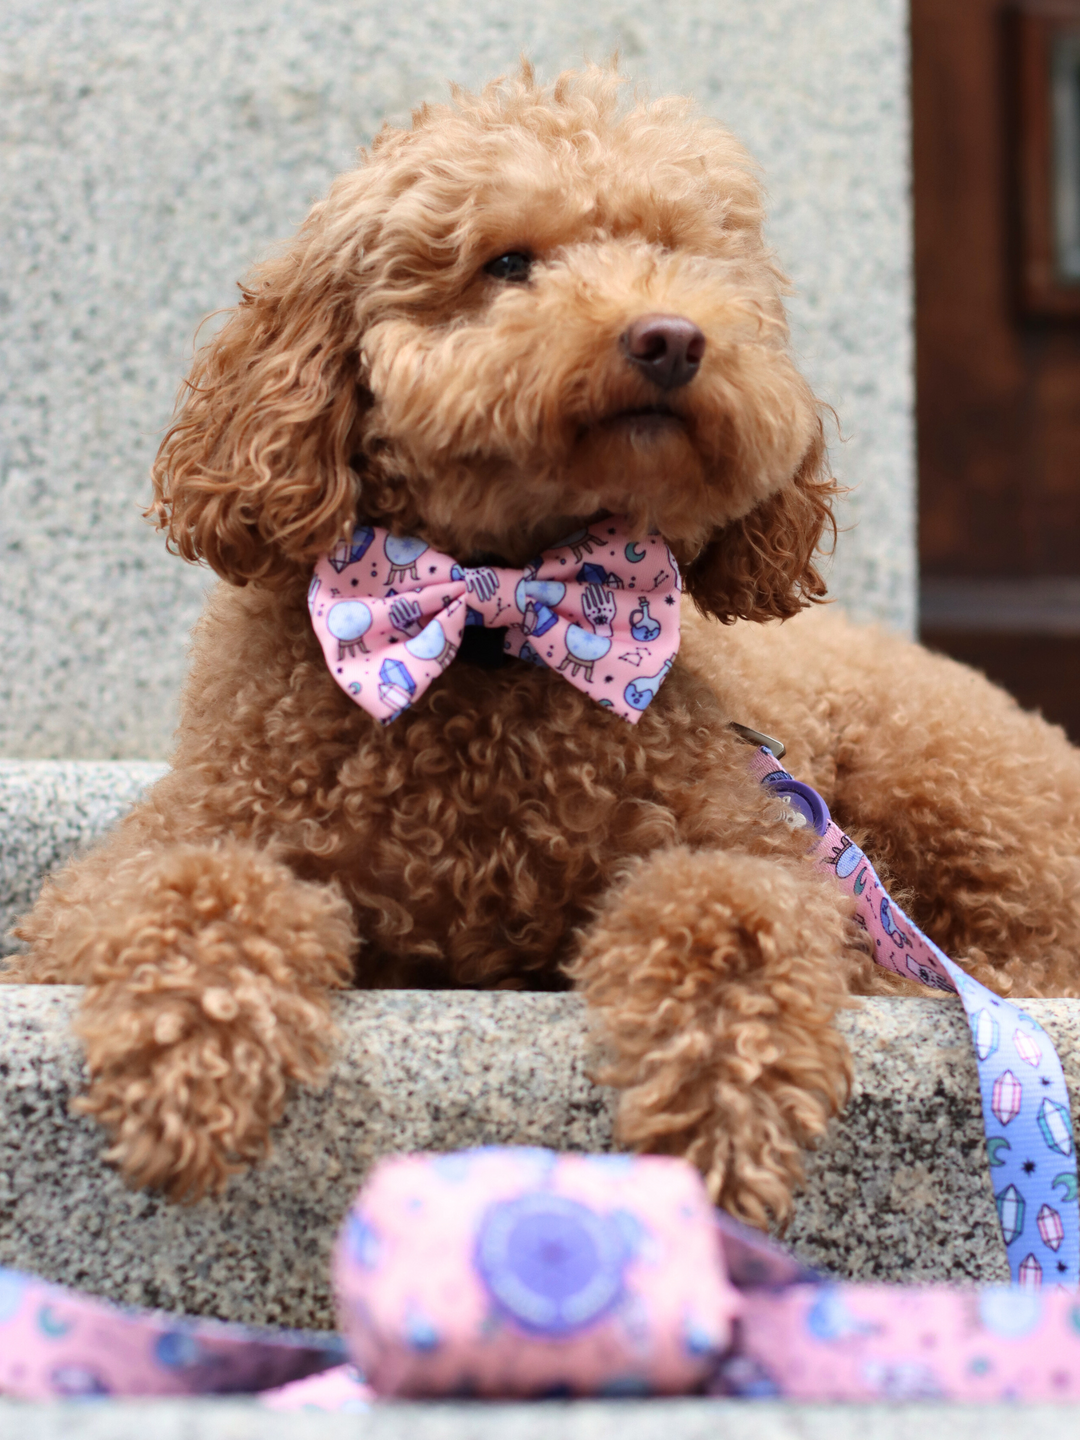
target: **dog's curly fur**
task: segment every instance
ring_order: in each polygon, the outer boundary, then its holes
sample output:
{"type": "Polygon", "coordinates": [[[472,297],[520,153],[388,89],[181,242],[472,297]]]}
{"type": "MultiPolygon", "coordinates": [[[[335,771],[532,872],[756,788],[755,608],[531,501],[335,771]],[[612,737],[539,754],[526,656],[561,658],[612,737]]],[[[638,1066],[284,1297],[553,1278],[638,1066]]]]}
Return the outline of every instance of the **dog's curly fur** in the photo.
{"type": "Polygon", "coordinates": [[[964,668],[824,611],[798,613],[825,590],[812,558],[832,519],[819,407],[789,356],[781,275],[762,239],[762,197],[752,163],[731,136],[674,100],[621,108],[616,76],[592,69],[541,88],[530,74],[416,113],[411,130],[385,130],[358,169],[339,178],[290,246],[256,270],[225,327],[199,356],[155,469],[157,519],[184,558],[207,560],[223,579],[199,624],[172,770],[105,844],[51,881],[19,932],[31,945],[5,978],[87,985],[80,1023],[92,1079],[82,1105],[112,1132],[111,1156],[132,1182],[196,1197],[265,1152],[290,1082],[317,1082],[332,1038],[327,995],[336,986],[578,986],[594,1008],[627,1144],[690,1155],[723,1205],[759,1225],[786,1216],[801,1157],[846,1095],[849,1060],[831,1021],[850,994],[896,990],[858,948],[847,902],[751,779],[733,719],[787,739],[792,764],[916,900],[916,919],[978,977],[1001,992],[1080,994],[1080,763],[1063,736],[964,668]],[[625,514],[638,535],[657,529],[680,559],[689,598],[680,660],[636,728],[604,711],[554,673],[516,662],[492,671],[459,661],[397,722],[383,729],[333,683],[309,623],[304,597],[312,564],[362,516],[467,560],[494,553],[513,565],[605,512],[625,514]],[[698,375],[663,397],[671,413],[648,416],[658,392],[621,349],[620,338],[646,312],[689,317],[707,340],[698,375]],[[496,280],[484,266],[509,251],[533,257],[525,284],[496,280]]]}

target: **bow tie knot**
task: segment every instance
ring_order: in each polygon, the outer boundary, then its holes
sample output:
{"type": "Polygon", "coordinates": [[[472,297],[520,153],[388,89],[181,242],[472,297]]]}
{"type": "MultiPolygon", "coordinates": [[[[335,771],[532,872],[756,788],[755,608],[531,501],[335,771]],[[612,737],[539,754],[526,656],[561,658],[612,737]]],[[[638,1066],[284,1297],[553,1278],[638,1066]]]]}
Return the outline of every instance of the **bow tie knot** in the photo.
{"type": "Polygon", "coordinates": [[[467,567],[433,549],[419,537],[397,537],[380,527],[362,525],[317,562],[307,597],[311,619],[333,678],[354,701],[383,723],[389,723],[417,700],[457,654],[466,625],[506,628],[505,652],[541,667],[550,667],[601,704],[635,724],[671,668],[679,643],[679,572],[669,549],[657,535],[633,541],[623,520],[612,517],[574,533],[523,569],[491,565],[467,567]]]}

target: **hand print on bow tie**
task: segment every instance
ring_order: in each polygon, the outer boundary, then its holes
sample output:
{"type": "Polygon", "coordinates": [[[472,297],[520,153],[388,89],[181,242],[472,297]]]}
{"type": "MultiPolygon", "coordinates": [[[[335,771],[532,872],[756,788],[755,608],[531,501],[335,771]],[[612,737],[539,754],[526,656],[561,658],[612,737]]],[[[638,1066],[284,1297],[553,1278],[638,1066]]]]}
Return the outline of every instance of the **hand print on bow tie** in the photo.
{"type": "Polygon", "coordinates": [[[420,606],[416,601],[405,598],[395,600],[389,611],[389,617],[395,629],[411,637],[417,635],[422,627],[422,611],[420,606]]]}
{"type": "Polygon", "coordinates": [[[614,596],[602,586],[597,584],[589,584],[583,591],[581,604],[582,612],[596,634],[610,638],[613,634],[612,622],[616,613],[616,602],[614,596]]]}
{"type": "Polygon", "coordinates": [[[465,568],[465,581],[468,592],[475,595],[483,602],[489,602],[495,595],[499,586],[499,579],[495,570],[491,567],[465,568]]]}

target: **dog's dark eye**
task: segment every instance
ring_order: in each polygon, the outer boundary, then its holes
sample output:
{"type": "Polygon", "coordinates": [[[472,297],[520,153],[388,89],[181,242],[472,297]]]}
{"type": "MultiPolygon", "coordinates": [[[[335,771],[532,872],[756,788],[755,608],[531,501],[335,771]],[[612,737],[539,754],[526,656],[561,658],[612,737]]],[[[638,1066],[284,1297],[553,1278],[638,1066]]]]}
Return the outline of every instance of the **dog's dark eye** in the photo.
{"type": "Polygon", "coordinates": [[[527,280],[532,263],[533,257],[525,252],[509,252],[494,259],[484,266],[485,273],[499,280],[514,282],[519,282],[527,280]]]}

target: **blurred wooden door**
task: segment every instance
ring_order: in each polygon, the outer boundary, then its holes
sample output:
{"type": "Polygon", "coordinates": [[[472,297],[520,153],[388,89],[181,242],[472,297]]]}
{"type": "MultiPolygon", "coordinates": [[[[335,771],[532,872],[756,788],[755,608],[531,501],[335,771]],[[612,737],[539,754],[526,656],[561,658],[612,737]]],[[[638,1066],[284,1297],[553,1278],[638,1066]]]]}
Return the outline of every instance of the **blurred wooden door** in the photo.
{"type": "MultiPolygon", "coordinates": [[[[1023,87],[1021,44],[1035,45],[1027,74],[1040,81],[1039,26],[1080,31],[1080,2],[1023,6],[1027,19],[1004,10],[999,0],[911,0],[917,367],[923,639],[981,668],[1080,739],[1080,279],[1063,278],[1056,307],[1025,301],[1024,195],[1031,210],[1030,157],[1021,147],[1052,114],[1023,87]]],[[[1046,106],[1055,104],[1048,79],[1046,106]]],[[[1080,98],[1080,61],[1074,81],[1080,98]]]]}

